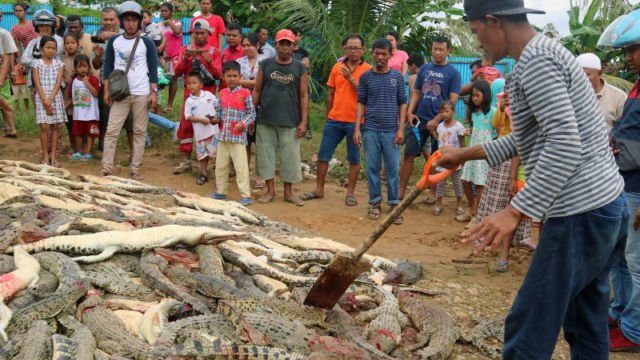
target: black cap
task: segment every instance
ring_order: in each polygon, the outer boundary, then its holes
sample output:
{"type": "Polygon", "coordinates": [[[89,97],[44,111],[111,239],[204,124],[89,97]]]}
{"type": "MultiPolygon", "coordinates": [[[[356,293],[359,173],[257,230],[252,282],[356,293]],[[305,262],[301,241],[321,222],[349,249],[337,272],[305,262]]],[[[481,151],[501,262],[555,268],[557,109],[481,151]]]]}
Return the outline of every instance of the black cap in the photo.
{"type": "Polygon", "coordinates": [[[525,8],[523,0],[464,0],[464,6],[465,16],[462,18],[466,21],[476,20],[488,15],[515,15],[531,13],[532,14],[545,14],[544,11],[525,8]]]}

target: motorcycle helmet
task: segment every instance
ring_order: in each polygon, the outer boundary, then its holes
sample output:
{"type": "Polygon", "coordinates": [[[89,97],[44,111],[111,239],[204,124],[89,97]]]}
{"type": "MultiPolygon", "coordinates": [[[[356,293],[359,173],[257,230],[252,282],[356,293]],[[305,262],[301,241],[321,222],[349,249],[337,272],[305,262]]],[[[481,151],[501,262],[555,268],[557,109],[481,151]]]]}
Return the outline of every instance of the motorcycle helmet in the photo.
{"type": "Polygon", "coordinates": [[[619,17],[607,27],[598,40],[597,47],[602,50],[607,51],[614,49],[621,49],[640,44],[640,8],[620,17],[619,17]]]}
{"type": "Polygon", "coordinates": [[[32,23],[34,28],[36,32],[39,32],[38,27],[41,25],[46,25],[51,26],[53,31],[55,31],[56,23],[56,18],[52,12],[48,10],[44,9],[40,9],[35,12],[32,19],[32,23]]]}
{"type": "Polygon", "coordinates": [[[139,19],[139,26],[142,30],[142,14],[143,8],[137,2],[133,1],[124,1],[118,8],[118,14],[121,26],[124,26],[124,14],[132,14],[136,15],[139,19]]]}

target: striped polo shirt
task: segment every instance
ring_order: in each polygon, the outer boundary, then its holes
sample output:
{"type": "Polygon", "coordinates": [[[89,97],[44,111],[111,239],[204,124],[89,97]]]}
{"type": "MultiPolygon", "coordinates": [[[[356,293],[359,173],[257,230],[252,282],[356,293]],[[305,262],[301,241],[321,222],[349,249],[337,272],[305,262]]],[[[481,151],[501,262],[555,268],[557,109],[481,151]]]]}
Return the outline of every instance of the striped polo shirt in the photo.
{"type": "Polygon", "coordinates": [[[396,70],[392,69],[385,73],[377,73],[372,70],[365,72],[360,78],[358,89],[358,103],[366,105],[365,119],[366,119],[361,129],[385,132],[396,132],[399,127],[398,121],[400,106],[406,103],[407,99],[406,91],[402,74],[396,70]]]}
{"type": "Polygon", "coordinates": [[[517,64],[507,79],[507,87],[513,115],[513,133],[494,142],[482,144],[490,165],[494,166],[517,155],[521,157],[526,172],[526,187],[514,197],[511,204],[519,211],[534,219],[569,216],[593,210],[608,204],[622,193],[624,185],[608,143],[607,128],[594,91],[585,74],[573,55],[556,41],[538,33],[525,47],[517,64]]]}

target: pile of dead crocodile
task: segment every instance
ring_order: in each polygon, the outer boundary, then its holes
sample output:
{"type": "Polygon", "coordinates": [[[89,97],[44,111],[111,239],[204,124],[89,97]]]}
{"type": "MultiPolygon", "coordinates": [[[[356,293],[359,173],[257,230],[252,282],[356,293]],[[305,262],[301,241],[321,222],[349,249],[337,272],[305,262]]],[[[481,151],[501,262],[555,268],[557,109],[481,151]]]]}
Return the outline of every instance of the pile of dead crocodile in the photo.
{"type": "Polygon", "coordinates": [[[301,302],[323,268],[337,251],[352,251],[350,247],[331,240],[305,235],[294,228],[272,221],[236,203],[209,199],[123,178],[84,176],[73,179],[67,170],[14,161],[0,160],[0,250],[8,255],[0,255],[0,359],[176,359],[199,358],[232,359],[447,359],[459,334],[450,315],[420,299],[416,289],[406,285],[419,279],[421,268],[368,255],[374,269],[354,284],[331,312],[303,306],[301,302]]]}

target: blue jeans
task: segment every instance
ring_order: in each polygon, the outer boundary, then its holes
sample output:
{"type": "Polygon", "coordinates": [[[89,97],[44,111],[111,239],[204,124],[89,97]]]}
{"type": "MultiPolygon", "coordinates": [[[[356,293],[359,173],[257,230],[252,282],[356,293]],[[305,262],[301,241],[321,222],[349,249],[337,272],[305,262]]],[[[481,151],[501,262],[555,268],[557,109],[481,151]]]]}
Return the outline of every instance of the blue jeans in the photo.
{"type": "Polygon", "coordinates": [[[329,162],[333,156],[336,148],[343,138],[346,138],[347,152],[347,159],[350,164],[355,165],[360,164],[360,150],[353,141],[353,135],[355,127],[355,123],[350,123],[332,120],[328,120],[324,127],[322,139],[318,155],[318,161],[329,162]]]}
{"type": "Polygon", "coordinates": [[[609,345],[607,317],[609,305],[609,291],[608,276],[615,253],[623,248],[626,237],[629,218],[625,200],[622,195],[612,202],[592,211],[567,217],[551,218],[545,221],[537,249],[525,278],[507,317],[505,325],[505,344],[503,352],[503,359],[551,359],[560,329],[564,329],[565,338],[571,346],[571,359],[609,359],[609,345]]]}
{"type": "Polygon", "coordinates": [[[629,214],[632,218],[629,222],[628,233],[625,250],[617,253],[610,275],[613,286],[614,293],[614,297],[609,314],[612,318],[621,322],[621,328],[625,337],[635,343],[640,345],[640,231],[633,230],[633,220],[637,211],[640,206],[640,193],[625,193],[629,214]]]}
{"type": "MultiPolygon", "coordinates": [[[[177,130],[179,126],[179,122],[175,122],[161,116],[153,112],[149,112],[149,122],[157,126],[161,127],[165,129],[172,130],[172,135],[174,142],[177,138],[177,130]]],[[[147,131],[146,144],[148,146],[150,146],[150,139],[147,131]]]]}
{"type": "Polygon", "coordinates": [[[368,182],[369,194],[369,204],[374,204],[382,202],[381,183],[381,178],[380,174],[382,165],[382,160],[384,160],[386,180],[387,182],[387,204],[396,206],[399,202],[399,168],[401,151],[401,147],[394,143],[396,132],[382,132],[370,130],[363,130],[362,135],[368,182]]]}

